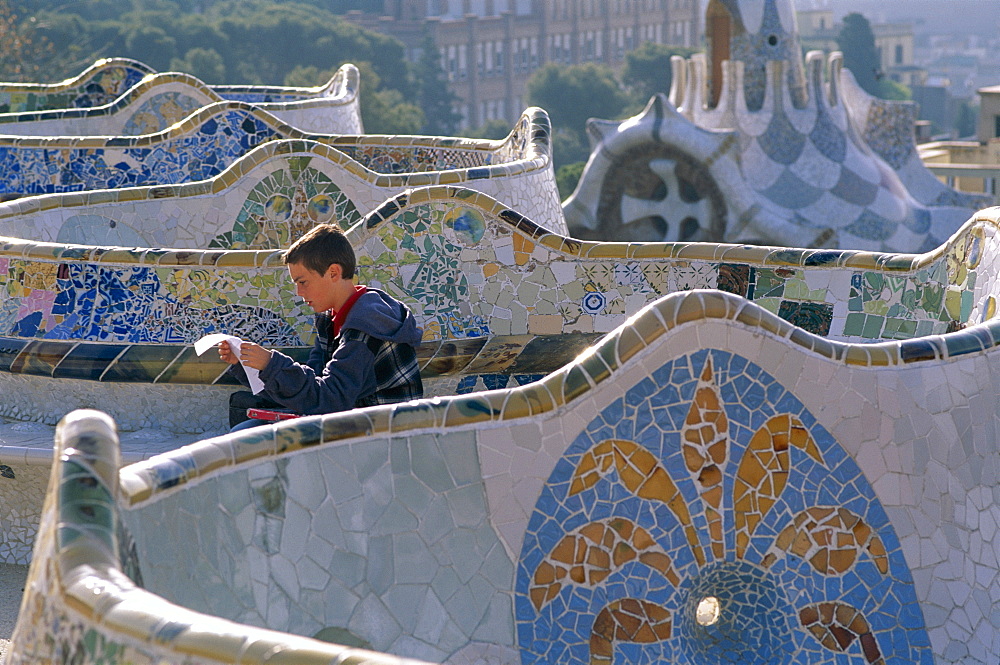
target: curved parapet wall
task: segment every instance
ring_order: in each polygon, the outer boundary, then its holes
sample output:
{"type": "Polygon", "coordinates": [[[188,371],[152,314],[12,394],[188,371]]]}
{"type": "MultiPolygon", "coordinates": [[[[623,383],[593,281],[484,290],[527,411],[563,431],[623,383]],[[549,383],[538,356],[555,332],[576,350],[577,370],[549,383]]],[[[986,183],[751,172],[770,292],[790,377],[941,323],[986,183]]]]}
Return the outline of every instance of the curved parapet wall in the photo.
{"type": "MultiPolygon", "coordinates": [[[[132,59],[115,57],[100,59],[76,76],[55,84],[0,82],[0,114],[10,114],[92,108],[110,104],[120,97],[130,92],[132,88],[156,72],[146,64],[132,59]]],[[[320,98],[345,96],[346,90],[337,91],[342,88],[357,89],[358,79],[342,66],[327,83],[314,87],[301,87],[254,85],[211,85],[211,89],[223,99],[257,104],[297,102],[320,98]]]]}
{"type": "Polygon", "coordinates": [[[119,568],[119,523],[117,514],[119,454],[114,422],[98,412],[80,410],[67,417],[59,427],[50,482],[53,491],[48,498],[36,550],[38,564],[32,568],[23,602],[23,616],[35,617],[15,629],[18,647],[6,653],[7,662],[35,663],[64,656],[80,663],[158,663],[180,665],[196,660],[201,663],[274,662],[277,654],[282,658],[292,655],[299,665],[319,665],[347,661],[361,665],[404,665],[402,659],[224,621],[173,605],[135,585],[119,568]]]}
{"type": "MultiPolygon", "coordinates": [[[[992,265],[982,266],[982,257],[994,255],[995,215],[980,215],[942,248],[925,255],[886,255],[847,251],[815,251],[702,244],[626,244],[581,242],[547,231],[484,193],[442,186],[413,190],[388,201],[347,232],[358,256],[359,281],[388,291],[411,307],[425,332],[420,354],[429,394],[450,394],[527,382],[559,367],[648,302],[679,289],[717,288],[741,295],[813,333],[833,339],[853,341],[926,337],[960,329],[995,311],[992,265]]],[[[213,431],[224,419],[223,365],[216,359],[195,357],[191,344],[205,333],[223,331],[301,356],[310,342],[311,314],[294,298],[278,251],[193,251],[80,246],[8,240],[0,249],[0,283],[6,315],[0,321],[0,379],[10,397],[0,404],[1,415],[54,423],[68,405],[97,406],[113,415],[126,430],[153,426],[180,432],[213,431]],[[144,384],[130,399],[121,393],[120,383],[144,384]],[[53,390],[63,395],[58,404],[38,397],[53,390]]],[[[255,205],[266,208],[266,197],[257,197],[255,205]]]]}
{"type": "Polygon", "coordinates": [[[223,101],[239,101],[250,103],[272,114],[281,121],[302,131],[326,134],[363,134],[359,102],[359,72],[353,64],[344,64],[326,85],[313,89],[262,89],[226,87],[226,95],[220,94],[219,87],[210,87],[195,77],[181,73],[161,73],[149,74],[110,103],[90,107],[0,114],[0,133],[7,135],[30,136],[133,136],[157,133],[177,123],[204,106],[223,101]]]}
{"type": "MultiPolygon", "coordinates": [[[[112,476],[96,486],[106,523],[121,518],[118,547],[111,527],[94,521],[73,493],[53,482],[19,623],[9,652],[12,665],[48,660],[57,644],[85,665],[125,663],[128,648],[145,648],[144,657],[178,663],[197,635],[202,657],[216,660],[246,647],[246,623],[289,633],[282,655],[297,661],[304,636],[319,636],[394,654],[439,662],[746,663],[805,664],[845,659],[874,663],[993,663],[997,658],[991,594],[1000,582],[991,544],[998,515],[997,417],[990,375],[997,371],[1000,326],[993,320],[938,337],[860,345],[821,339],[734,295],[716,290],[672,294],[643,309],[573,362],[530,386],[312,417],[201,442],[121,469],[118,505],[112,476]],[[81,533],[78,548],[53,547],[56,519],[67,539],[81,533]],[[121,569],[147,590],[124,604],[120,590],[132,588],[121,569]],[[34,583],[59,569],[66,583],[34,583]]],[[[90,470],[67,456],[61,464],[93,489],[90,470]]],[[[113,466],[113,449],[89,466],[113,466]]]]}
{"type": "Polygon", "coordinates": [[[335,220],[346,229],[360,221],[361,217],[407,187],[438,182],[461,183],[497,197],[548,227],[564,232],[548,157],[546,117],[528,111],[505,142],[455,142],[445,139],[381,137],[379,142],[367,137],[339,137],[327,143],[306,139],[273,140],[258,146],[211,179],[171,186],[155,186],[29,197],[0,204],[0,236],[47,242],[88,244],[97,246],[268,249],[286,247],[313,224],[335,220]]]}
{"type": "Polygon", "coordinates": [[[0,83],[0,113],[15,113],[91,107],[109,104],[154,71],[143,63],[128,58],[105,58],[97,61],[78,75],[61,82],[52,84],[30,83],[0,83]]]}

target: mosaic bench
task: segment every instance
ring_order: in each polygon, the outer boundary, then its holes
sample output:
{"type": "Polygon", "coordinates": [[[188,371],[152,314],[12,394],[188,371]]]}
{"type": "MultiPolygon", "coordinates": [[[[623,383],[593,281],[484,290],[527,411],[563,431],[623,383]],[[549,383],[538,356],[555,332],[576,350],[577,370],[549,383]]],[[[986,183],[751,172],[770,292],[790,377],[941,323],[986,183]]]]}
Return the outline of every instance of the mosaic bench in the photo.
{"type": "MultiPolygon", "coordinates": [[[[409,305],[423,328],[422,369],[429,395],[445,395],[526,383],[558,368],[651,301],[669,293],[698,288],[720,289],[745,297],[804,330],[831,340],[927,339],[991,317],[996,310],[992,272],[980,273],[987,235],[992,243],[995,217],[986,215],[971,222],[944,246],[924,256],[704,244],[586,243],[550,232],[483,193],[458,187],[430,186],[396,195],[347,231],[357,253],[359,281],[386,290],[409,305]]],[[[192,343],[207,333],[223,331],[302,357],[311,343],[312,314],[294,297],[278,250],[181,250],[73,245],[10,239],[0,245],[0,384],[8,397],[0,406],[2,416],[53,423],[69,408],[94,407],[110,413],[125,431],[151,427],[182,433],[213,430],[224,420],[225,395],[232,390],[219,359],[195,356],[192,343]],[[58,402],[43,397],[55,390],[62,396],[58,402]]]]}
{"type": "MultiPolygon", "coordinates": [[[[60,427],[46,506],[8,663],[67,662],[90,664],[340,662],[403,658],[458,664],[583,662],[598,663],[994,663],[999,656],[996,642],[998,482],[996,387],[1000,327],[994,319],[943,335],[865,344],[830,340],[811,334],[742,297],[712,289],[670,294],[645,307],[568,365],[531,385],[308,418],[204,441],[119,469],[114,422],[99,412],[72,412],[60,427]]],[[[980,225],[988,266],[996,261],[996,211],[980,225]]],[[[868,256],[886,265],[902,257],[868,256]]]]}
{"type": "MultiPolygon", "coordinates": [[[[0,115],[100,107],[110,104],[156,72],[146,64],[129,58],[102,58],[76,76],[55,84],[0,82],[0,115]]],[[[214,93],[227,100],[253,103],[294,102],[330,96],[335,88],[344,84],[342,67],[327,84],[311,88],[299,87],[235,84],[209,86],[214,93]]],[[[356,82],[348,82],[347,86],[357,88],[356,82]]]]}
{"type": "Polygon", "coordinates": [[[214,88],[187,74],[173,72],[149,74],[110,103],[95,107],[75,108],[0,114],[0,133],[7,135],[34,136],[133,136],[157,133],[179,122],[202,107],[228,100],[250,103],[272,114],[281,121],[302,131],[326,134],[363,134],[358,96],[360,80],[357,68],[351,64],[344,64],[327,84],[313,89],[287,88],[284,95],[278,89],[272,94],[260,89],[244,88],[239,92],[232,86],[214,88]]]}
{"type": "Polygon", "coordinates": [[[361,220],[362,216],[409,186],[439,182],[460,183],[497,197],[554,230],[565,231],[548,158],[546,118],[529,110],[503,143],[408,137],[339,137],[324,143],[307,139],[278,139],[257,146],[213,178],[171,186],[160,185],[27,197],[0,204],[0,235],[37,241],[108,246],[243,249],[274,249],[285,247],[315,223],[337,220],[345,229],[361,220]]]}
{"type": "MultiPolygon", "coordinates": [[[[947,332],[948,353],[982,348],[980,333],[955,334],[965,327],[993,317],[996,308],[993,270],[982,272],[982,256],[991,256],[998,215],[983,212],[939,251],[919,256],[695,244],[625,244],[580,242],[546,231],[484,194],[459,188],[439,186],[412,190],[389,201],[347,232],[358,252],[360,281],[388,290],[411,305],[426,333],[419,354],[428,396],[446,396],[531,383],[567,363],[650,301],[677,291],[708,287],[737,294],[816,336],[810,344],[862,343],[850,353],[878,366],[890,364],[875,341],[906,340],[906,358],[945,357],[936,340],[947,332]]],[[[5,396],[0,417],[51,423],[73,408],[99,408],[112,414],[125,432],[160,431],[168,438],[217,431],[225,425],[227,396],[234,388],[223,376],[225,367],[210,355],[196,357],[191,344],[204,333],[225,330],[304,358],[312,315],[295,302],[277,251],[192,251],[74,246],[8,240],[0,249],[0,290],[6,313],[0,337],[0,385],[5,396]]],[[[1,531],[13,535],[0,544],[0,560],[21,561],[37,522],[39,492],[26,487],[41,471],[0,481],[0,502],[13,510],[1,531]]],[[[25,451],[0,447],[0,464],[16,467],[25,451]]]]}
{"type": "Polygon", "coordinates": [[[520,175],[531,186],[511,187],[512,205],[531,198],[542,198],[545,209],[551,209],[550,218],[563,223],[551,163],[548,114],[537,108],[528,108],[507,138],[497,141],[416,136],[338,135],[311,134],[285,124],[270,113],[245,102],[226,102],[207,105],[162,132],[135,137],[21,137],[0,135],[0,199],[12,199],[32,195],[185,183],[212,178],[258,145],[281,139],[313,140],[337,148],[372,173],[388,175],[425,174],[409,185],[457,182],[520,175]]]}

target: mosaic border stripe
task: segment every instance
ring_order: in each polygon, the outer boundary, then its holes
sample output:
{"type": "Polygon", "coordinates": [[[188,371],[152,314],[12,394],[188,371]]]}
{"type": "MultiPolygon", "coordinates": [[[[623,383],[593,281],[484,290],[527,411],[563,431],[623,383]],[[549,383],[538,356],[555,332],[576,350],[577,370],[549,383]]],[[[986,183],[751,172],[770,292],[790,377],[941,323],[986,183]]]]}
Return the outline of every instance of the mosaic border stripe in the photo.
{"type": "MultiPolygon", "coordinates": [[[[902,273],[922,268],[945,256],[976,225],[989,225],[1000,230],[1000,207],[989,208],[977,213],[938,248],[924,254],[904,254],[846,250],[809,249],[696,242],[661,243],[584,241],[557,234],[528,219],[487,194],[450,184],[413,187],[389,199],[345,232],[351,237],[386,221],[407,205],[444,201],[476,206],[507,221],[514,228],[535,242],[572,258],[688,260],[754,264],[762,267],[847,268],[902,273]]],[[[169,267],[182,266],[281,267],[280,250],[237,250],[101,247],[43,242],[0,236],[0,257],[62,261],[84,261],[103,264],[169,267]]],[[[263,144],[233,165],[233,169],[209,180],[184,184],[37,196],[9,202],[0,218],[60,207],[93,205],[166,196],[179,191],[188,196],[216,193],[273,155],[308,151],[341,161],[349,168],[354,161],[335,151],[325,154],[330,145],[293,140],[282,140],[263,144]]],[[[454,173],[470,169],[440,172],[443,180],[454,173]]],[[[358,165],[359,173],[374,173],[358,165]]],[[[378,175],[378,179],[407,177],[378,175]]],[[[361,137],[341,137],[341,142],[361,137]]]]}
{"type": "Polygon", "coordinates": [[[141,70],[149,74],[156,73],[151,67],[137,60],[121,57],[100,58],[77,75],[56,83],[29,83],[7,82],[0,83],[0,94],[21,93],[33,93],[43,95],[48,95],[81,87],[104,70],[123,67],[141,70]]]}

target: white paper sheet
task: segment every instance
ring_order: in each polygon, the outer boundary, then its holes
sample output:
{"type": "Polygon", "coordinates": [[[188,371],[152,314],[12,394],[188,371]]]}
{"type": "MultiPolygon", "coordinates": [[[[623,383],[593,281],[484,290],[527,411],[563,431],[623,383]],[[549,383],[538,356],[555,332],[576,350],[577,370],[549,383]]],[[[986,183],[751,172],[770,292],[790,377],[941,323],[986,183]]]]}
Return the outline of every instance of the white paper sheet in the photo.
{"type": "MultiPolygon", "coordinates": [[[[221,333],[215,333],[204,336],[195,342],[194,347],[196,352],[199,356],[209,349],[215,347],[224,341],[228,342],[233,353],[238,357],[240,356],[240,348],[244,341],[239,338],[221,333]]],[[[254,394],[258,394],[263,388],[263,382],[259,377],[259,371],[244,364],[244,368],[249,381],[251,390],[254,394]]]]}

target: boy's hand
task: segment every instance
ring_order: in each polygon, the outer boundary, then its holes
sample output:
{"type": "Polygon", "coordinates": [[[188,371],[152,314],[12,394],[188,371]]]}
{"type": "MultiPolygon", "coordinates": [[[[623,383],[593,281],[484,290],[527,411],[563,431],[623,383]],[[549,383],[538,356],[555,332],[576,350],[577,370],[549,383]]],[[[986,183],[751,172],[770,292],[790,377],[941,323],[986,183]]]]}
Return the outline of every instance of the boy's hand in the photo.
{"type": "Polygon", "coordinates": [[[259,370],[263,370],[267,365],[271,359],[271,351],[251,342],[244,342],[241,346],[241,352],[240,359],[244,365],[259,370]]]}
{"type": "Polygon", "coordinates": [[[244,365],[259,370],[263,370],[271,359],[271,352],[268,350],[256,344],[249,342],[244,342],[241,346],[241,355],[238,357],[232,350],[228,342],[223,341],[219,345],[219,355],[221,360],[230,364],[236,364],[242,361],[244,365]]]}
{"type": "Polygon", "coordinates": [[[218,346],[219,357],[223,361],[229,364],[236,364],[240,362],[239,358],[233,353],[228,341],[223,341],[218,346]]]}

